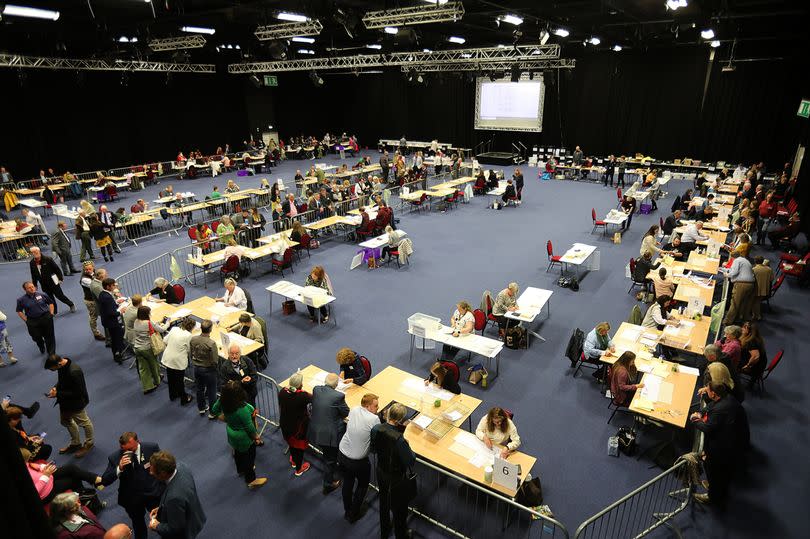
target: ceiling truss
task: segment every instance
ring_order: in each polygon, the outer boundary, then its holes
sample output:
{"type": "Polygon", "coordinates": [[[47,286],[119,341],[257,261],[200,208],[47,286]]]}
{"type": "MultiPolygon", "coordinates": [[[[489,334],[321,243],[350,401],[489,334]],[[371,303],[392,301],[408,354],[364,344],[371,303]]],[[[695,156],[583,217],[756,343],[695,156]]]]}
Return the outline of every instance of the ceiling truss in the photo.
{"type": "Polygon", "coordinates": [[[164,72],[179,73],[216,73],[216,66],[212,64],[186,64],[146,61],[120,60],[74,59],[0,54],[0,67],[8,67],[61,70],[100,71],[164,72]]]}
{"type": "Polygon", "coordinates": [[[555,60],[540,60],[521,62],[495,62],[467,63],[446,63],[430,65],[414,66],[409,66],[405,65],[401,66],[402,72],[410,72],[414,71],[423,73],[430,72],[507,72],[513,68],[513,66],[518,66],[521,71],[539,71],[549,69],[574,69],[576,64],[575,59],[559,59],[555,60]]]}
{"type": "Polygon", "coordinates": [[[168,38],[164,38],[154,39],[149,41],[149,48],[153,51],[164,51],[188,49],[201,48],[205,46],[206,40],[204,36],[197,34],[196,35],[168,38]]]}
{"type": "Polygon", "coordinates": [[[258,27],[254,33],[257,39],[261,41],[291,38],[291,37],[319,35],[324,28],[318,19],[301,22],[294,22],[270,25],[262,26],[258,27]]]}
{"type": "Polygon", "coordinates": [[[379,29],[387,27],[393,27],[444,22],[455,22],[461,19],[465,12],[462,2],[447,2],[447,3],[388,10],[372,11],[365,14],[361,19],[366,29],[379,29]]]}

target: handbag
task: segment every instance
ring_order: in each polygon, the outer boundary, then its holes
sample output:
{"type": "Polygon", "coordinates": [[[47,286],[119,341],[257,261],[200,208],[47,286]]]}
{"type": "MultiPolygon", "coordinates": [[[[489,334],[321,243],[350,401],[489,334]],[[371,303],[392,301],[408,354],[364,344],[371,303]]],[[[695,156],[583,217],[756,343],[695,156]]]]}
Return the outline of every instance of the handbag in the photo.
{"type": "Polygon", "coordinates": [[[535,507],[543,504],[543,495],[541,483],[539,477],[535,477],[528,481],[524,481],[517,492],[515,502],[526,507],[535,507]]]}
{"type": "Polygon", "coordinates": [[[282,302],[282,311],[284,315],[289,315],[296,312],[295,300],[286,300],[282,302]]]}
{"type": "Polygon", "coordinates": [[[163,340],[160,336],[154,329],[150,321],[148,323],[150,340],[151,342],[151,348],[154,355],[156,356],[160,354],[165,350],[166,346],[163,340]]]}
{"type": "Polygon", "coordinates": [[[476,385],[483,380],[489,374],[484,366],[480,364],[477,364],[468,368],[468,380],[471,384],[476,385]]]}
{"type": "Polygon", "coordinates": [[[635,452],[636,444],[636,436],[635,432],[632,428],[622,427],[617,431],[618,444],[619,450],[626,455],[630,456],[635,452]]]}

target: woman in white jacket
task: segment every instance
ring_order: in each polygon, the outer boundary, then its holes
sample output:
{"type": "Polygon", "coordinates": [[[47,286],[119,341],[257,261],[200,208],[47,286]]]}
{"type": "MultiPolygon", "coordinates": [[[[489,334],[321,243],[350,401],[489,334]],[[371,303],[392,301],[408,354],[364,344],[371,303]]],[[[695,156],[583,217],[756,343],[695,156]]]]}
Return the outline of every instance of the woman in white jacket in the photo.
{"type": "Polygon", "coordinates": [[[193,400],[191,396],[185,393],[184,386],[184,374],[189,362],[191,332],[196,324],[193,319],[186,317],[181,321],[180,325],[172,328],[163,338],[166,347],[163,353],[161,363],[166,366],[170,401],[180,398],[181,405],[186,405],[193,400]]]}

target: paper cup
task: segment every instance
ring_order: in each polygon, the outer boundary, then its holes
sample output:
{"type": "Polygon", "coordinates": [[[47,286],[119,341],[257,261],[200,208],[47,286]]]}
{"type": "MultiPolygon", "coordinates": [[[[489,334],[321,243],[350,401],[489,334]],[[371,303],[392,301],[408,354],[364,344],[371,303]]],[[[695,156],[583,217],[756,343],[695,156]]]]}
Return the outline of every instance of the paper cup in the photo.
{"type": "Polygon", "coordinates": [[[484,470],[484,481],[487,483],[491,483],[493,478],[493,467],[491,466],[486,466],[484,470]]]}

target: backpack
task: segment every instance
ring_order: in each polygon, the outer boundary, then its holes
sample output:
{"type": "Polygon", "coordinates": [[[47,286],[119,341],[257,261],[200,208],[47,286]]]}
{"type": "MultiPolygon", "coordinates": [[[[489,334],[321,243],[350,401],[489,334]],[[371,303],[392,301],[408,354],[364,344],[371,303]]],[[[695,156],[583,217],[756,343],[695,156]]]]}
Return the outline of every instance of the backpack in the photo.
{"type": "Polygon", "coordinates": [[[239,276],[239,278],[244,278],[250,275],[252,270],[251,270],[250,266],[246,263],[241,263],[241,261],[239,267],[237,271],[239,276]]]}
{"type": "Polygon", "coordinates": [[[505,347],[512,349],[520,349],[527,348],[527,332],[523,327],[515,326],[510,328],[506,331],[505,340],[505,347]]]}
{"type": "Polygon", "coordinates": [[[579,287],[578,280],[576,277],[572,277],[570,281],[570,282],[569,286],[572,291],[579,291],[579,287]]]}
{"type": "Polygon", "coordinates": [[[623,427],[618,430],[616,437],[617,436],[619,444],[619,450],[626,455],[630,456],[635,452],[636,446],[636,432],[631,428],[623,427]]]}
{"type": "Polygon", "coordinates": [[[529,481],[523,482],[516,495],[515,502],[526,507],[535,507],[543,504],[543,493],[539,477],[534,477],[529,481]]]}

